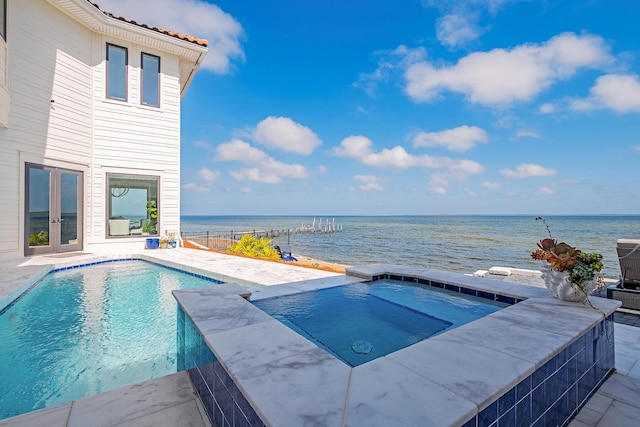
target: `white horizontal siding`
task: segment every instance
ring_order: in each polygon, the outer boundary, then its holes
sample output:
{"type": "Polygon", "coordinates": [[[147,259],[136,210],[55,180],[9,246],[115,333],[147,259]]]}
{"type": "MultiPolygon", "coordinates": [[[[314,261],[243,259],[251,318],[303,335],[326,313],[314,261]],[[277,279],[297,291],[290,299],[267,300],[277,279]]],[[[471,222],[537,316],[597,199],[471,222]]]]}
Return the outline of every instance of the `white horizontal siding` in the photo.
{"type": "MultiPolygon", "coordinates": [[[[100,52],[100,57],[94,57],[94,62],[99,64],[94,71],[94,162],[104,170],[98,185],[98,179],[94,187],[95,194],[104,193],[106,171],[161,176],[159,204],[159,231],[179,228],[180,207],[179,203],[180,139],[180,94],[178,57],[113,38],[94,38],[94,52],[100,52]],[[128,74],[128,100],[124,102],[105,99],[105,48],[107,41],[127,48],[129,61],[128,74]],[[161,57],[160,95],[160,108],[140,106],[140,61],[141,51],[161,57]]],[[[91,221],[101,231],[92,233],[95,239],[104,238],[105,209],[95,213],[91,221]]]]}
{"type": "Polygon", "coordinates": [[[81,163],[87,163],[90,155],[91,129],[91,34],[88,30],[45,2],[38,0],[22,0],[11,7],[12,32],[9,36],[11,60],[10,65],[12,100],[10,132],[15,132],[22,150],[38,155],[81,163]]]}
{"type": "Polygon", "coordinates": [[[8,127],[10,98],[9,93],[8,80],[7,49],[7,45],[4,39],[0,38],[0,128],[4,128],[8,127]]]}
{"type": "Polygon", "coordinates": [[[178,229],[180,205],[180,71],[178,55],[157,50],[157,43],[153,47],[136,45],[119,38],[95,33],[45,0],[14,0],[10,7],[8,43],[5,51],[0,40],[0,102],[3,98],[3,78],[11,92],[10,102],[7,90],[5,106],[10,104],[7,121],[10,127],[2,128],[2,106],[0,112],[0,213],[3,219],[0,224],[0,253],[22,254],[23,200],[24,192],[21,162],[30,161],[84,171],[84,238],[88,245],[105,242],[106,172],[134,173],[160,176],[160,230],[178,229]],[[126,104],[105,99],[105,65],[106,41],[127,47],[129,51],[128,98],[126,104]],[[160,108],[140,106],[140,55],[143,51],[161,57],[160,108]]]}
{"type": "Polygon", "coordinates": [[[0,149],[0,182],[3,186],[0,192],[0,218],[3,218],[0,222],[0,252],[14,252],[19,243],[19,232],[18,234],[20,220],[17,208],[19,205],[20,196],[19,177],[19,157],[17,152],[9,147],[3,146],[0,149]]]}
{"type": "Polygon", "coordinates": [[[22,254],[21,235],[24,211],[22,204],[24,188],[19,185],[23,180],[21,176],[21,156],[43,163],[67,164],[74,170],[90,163],[91,149],[91,113],[92,57],[91,32],[43,0],[21,0],[11,2],[8,19],[10,24],[8,29],[6,59],[0,53],[0,62],[9,80],[7,85],[11,92],[7,129],[0,129],[0,146],[4,147],[0,153],[0,214],[4,220],[0,223],[0,253],[22,254]]]}

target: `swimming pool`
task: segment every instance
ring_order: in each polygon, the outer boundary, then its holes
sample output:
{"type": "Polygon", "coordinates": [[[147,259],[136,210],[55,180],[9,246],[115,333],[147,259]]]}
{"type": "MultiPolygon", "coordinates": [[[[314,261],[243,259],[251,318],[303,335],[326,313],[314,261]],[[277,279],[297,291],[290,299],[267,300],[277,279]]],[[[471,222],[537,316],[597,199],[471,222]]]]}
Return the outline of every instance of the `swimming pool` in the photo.
{"type": "Polygon", "coordinates": [[[254,305],[321,347],[352,367],[360,365],[495,312],[509,304],[489,300],[414,283],[385,280],[368,283],[354,284],[254,301],[254,305]]]}
{"type": "Polygon", "coordinates": [[[171,290],[207,286],[221,282],[138,260],[113,262],[53,272],[17,301],[0,312],[0,419],[6,418],[176,372],[176,303],[171,290]]]}

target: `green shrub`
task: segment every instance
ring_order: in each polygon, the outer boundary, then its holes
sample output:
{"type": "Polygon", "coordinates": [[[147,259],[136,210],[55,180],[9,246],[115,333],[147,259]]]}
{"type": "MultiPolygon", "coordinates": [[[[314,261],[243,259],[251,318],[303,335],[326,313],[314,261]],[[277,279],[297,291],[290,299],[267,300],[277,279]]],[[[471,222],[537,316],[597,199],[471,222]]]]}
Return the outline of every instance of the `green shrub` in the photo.
{"type": "Polygon", "coordinates": [[[248,234],[244,234],[240,240],[228,248],[226,252],[231,253],[240,254],[251,257],[263,259],[279,260],[280,256],[277,250],[272,247],[272,239],[266,238],[260,238],[260,239],[248,234]]]}
{"type": "Polygon", "coordinates": [[[45,231],[41,231],[38,233],[32,233],[29,237],[29,246],[44,246],[49,245],[49,236],[47,232],[45,231]]]}

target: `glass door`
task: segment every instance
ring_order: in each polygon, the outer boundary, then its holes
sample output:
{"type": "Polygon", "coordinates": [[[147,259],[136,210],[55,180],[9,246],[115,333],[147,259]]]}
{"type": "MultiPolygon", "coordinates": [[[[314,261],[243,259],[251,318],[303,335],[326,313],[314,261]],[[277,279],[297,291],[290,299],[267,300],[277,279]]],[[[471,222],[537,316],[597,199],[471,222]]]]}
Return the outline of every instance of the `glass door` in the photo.
{"type": "Polygon", "coordinates": [[[25,225],[25,255],[65,252],[82,249],[82,172],[31,164],[26,164],[25,225]]]}

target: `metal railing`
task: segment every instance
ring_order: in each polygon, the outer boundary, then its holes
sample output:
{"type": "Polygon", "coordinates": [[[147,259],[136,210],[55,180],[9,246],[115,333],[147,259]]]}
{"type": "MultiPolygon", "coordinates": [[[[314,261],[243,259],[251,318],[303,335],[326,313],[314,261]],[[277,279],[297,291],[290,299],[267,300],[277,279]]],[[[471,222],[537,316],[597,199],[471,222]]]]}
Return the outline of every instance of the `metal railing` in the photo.
{"type": "Polygon", "coordinates": [[[213,233],[209,231],[193,232],[180,232],[183,241],[188,240],[199,245],[212,249],[224,251],[241,239],[243,235],[248,234],[258,238],[266,237],[272,239],[287,236],[287,244],[290,244],[290,236],[293,230],[254,230],[252,231],[233,231],[222,233],[213,233]]]}

